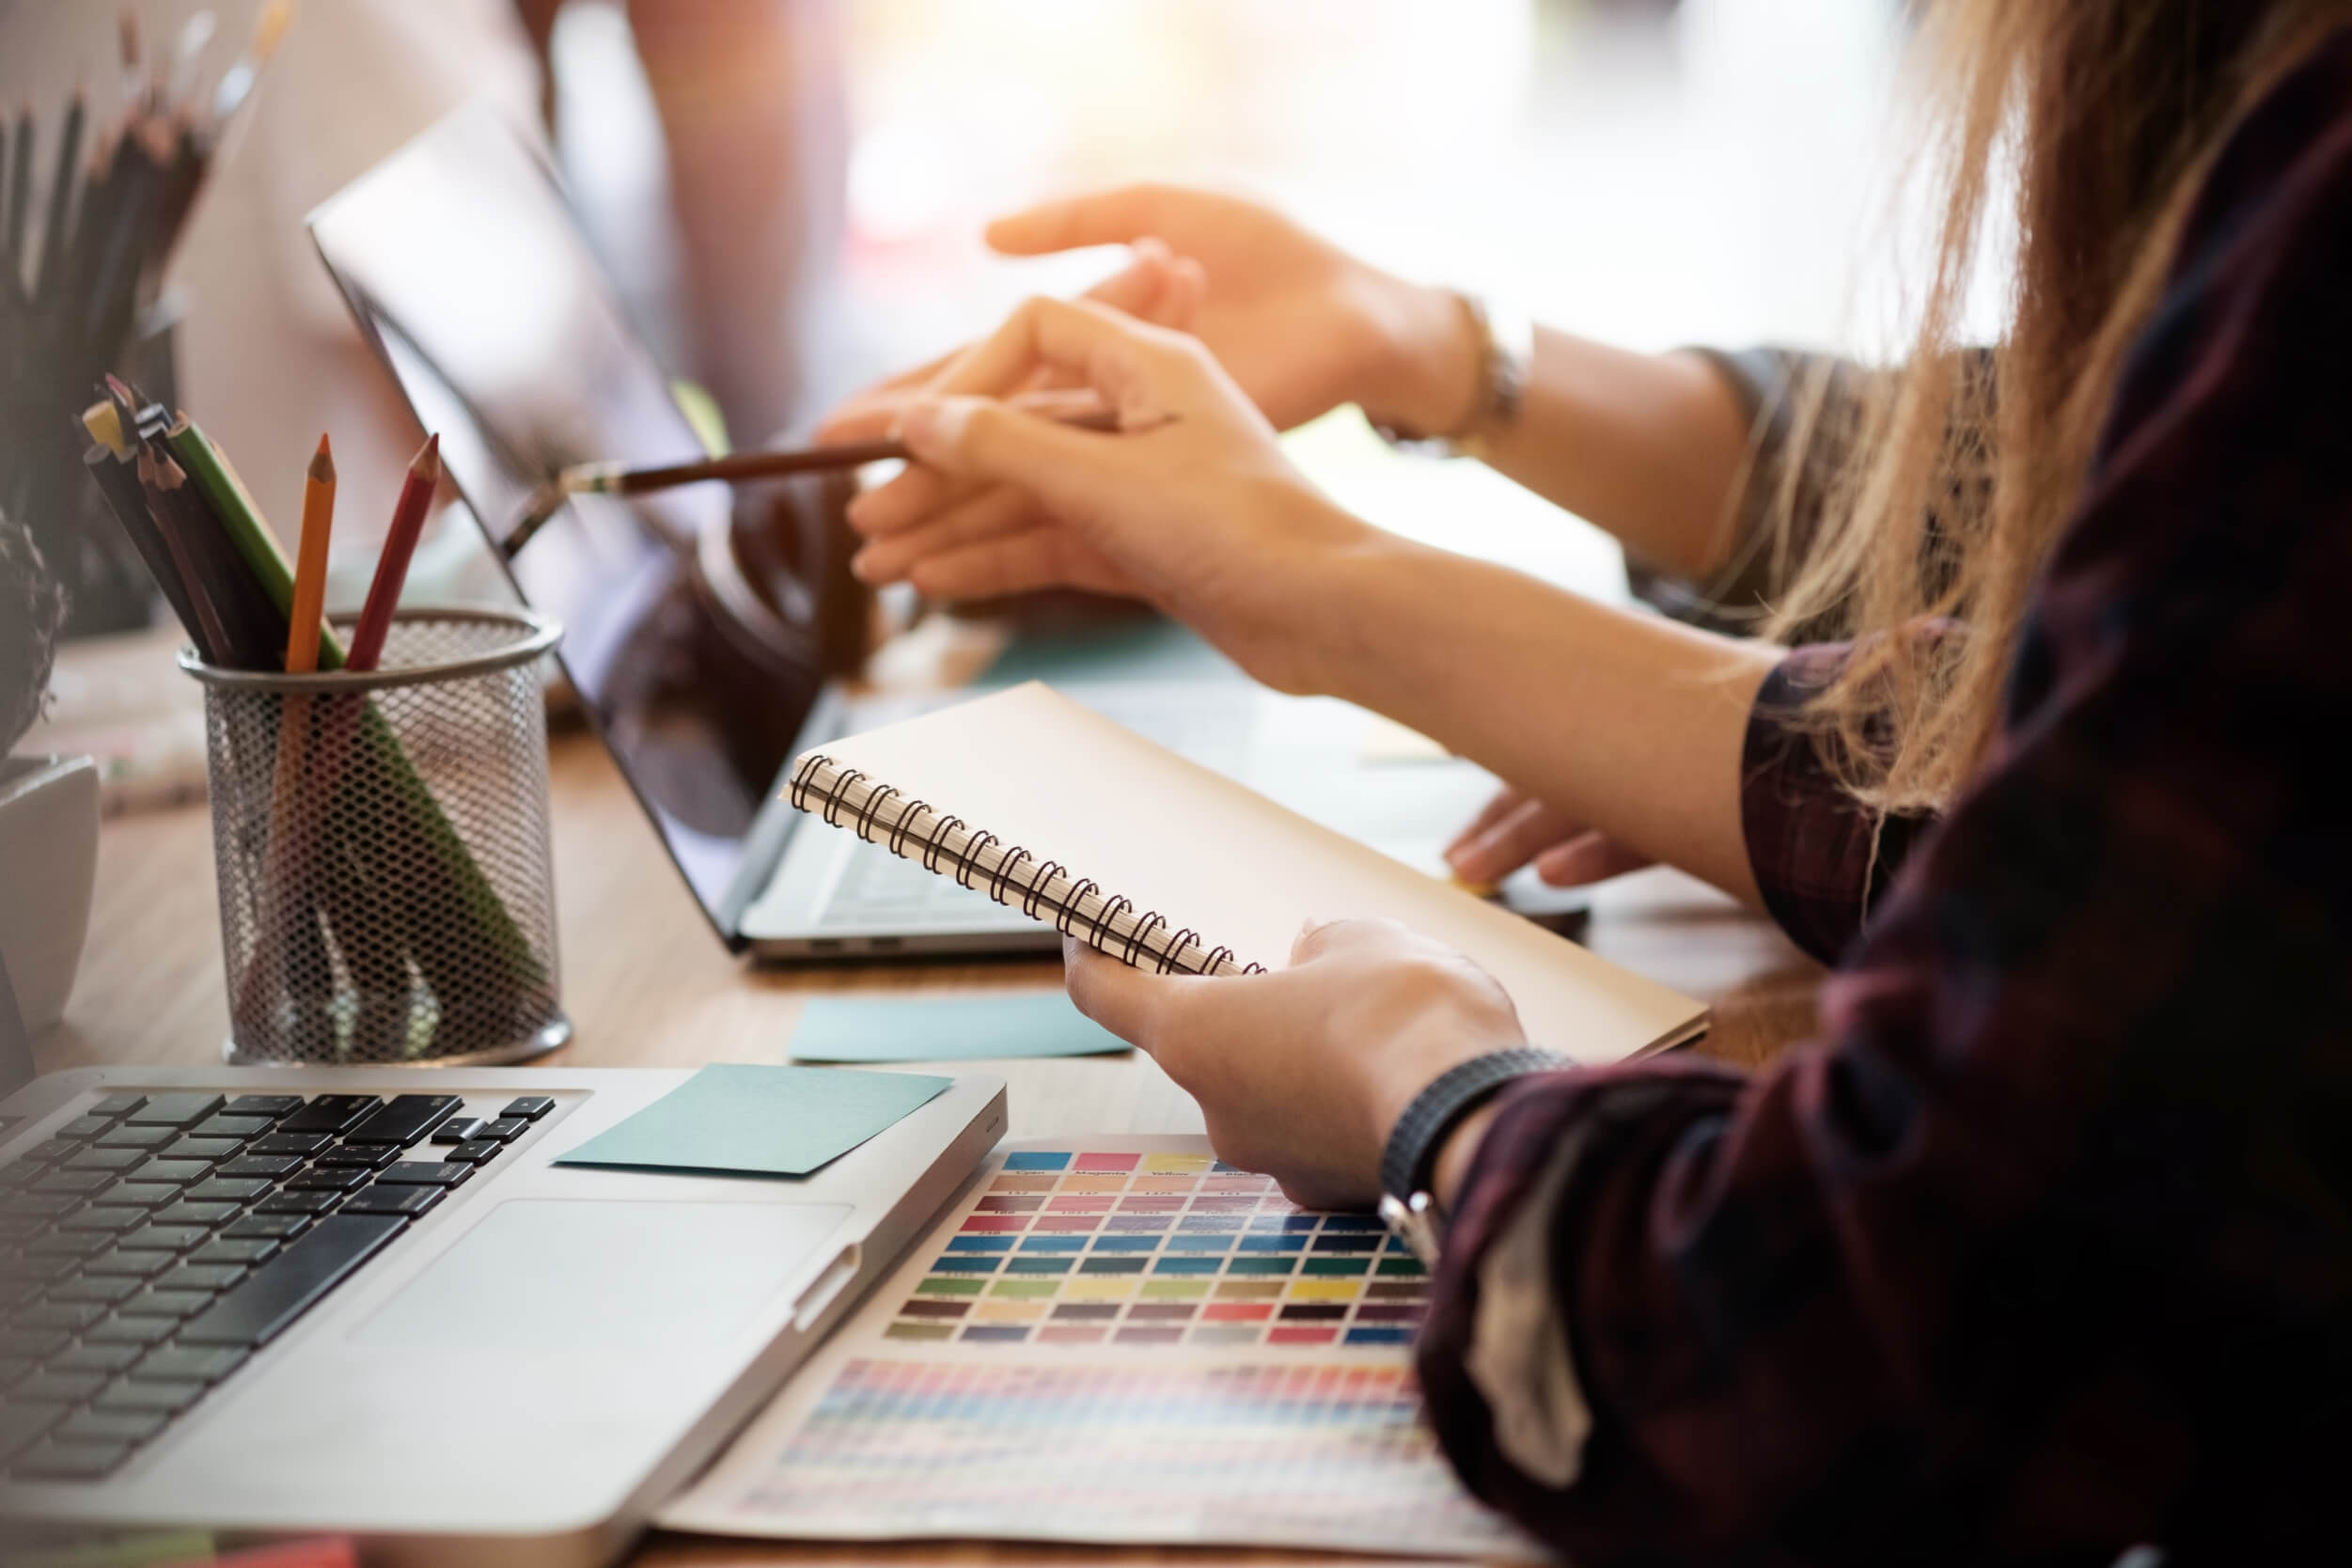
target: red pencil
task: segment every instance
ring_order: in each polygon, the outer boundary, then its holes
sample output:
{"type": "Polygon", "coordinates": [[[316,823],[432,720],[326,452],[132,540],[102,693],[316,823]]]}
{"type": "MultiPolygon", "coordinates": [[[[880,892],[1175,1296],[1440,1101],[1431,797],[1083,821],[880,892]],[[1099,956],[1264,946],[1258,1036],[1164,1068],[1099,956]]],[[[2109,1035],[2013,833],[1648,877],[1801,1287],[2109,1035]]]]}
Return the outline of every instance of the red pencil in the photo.
{"type": "Polygon", "coordinates": [[[346,668],[358,673],[376,669],[439,477],[438,437],[431,436],[409,468],[373,579],[345,662],[346,668]]]}

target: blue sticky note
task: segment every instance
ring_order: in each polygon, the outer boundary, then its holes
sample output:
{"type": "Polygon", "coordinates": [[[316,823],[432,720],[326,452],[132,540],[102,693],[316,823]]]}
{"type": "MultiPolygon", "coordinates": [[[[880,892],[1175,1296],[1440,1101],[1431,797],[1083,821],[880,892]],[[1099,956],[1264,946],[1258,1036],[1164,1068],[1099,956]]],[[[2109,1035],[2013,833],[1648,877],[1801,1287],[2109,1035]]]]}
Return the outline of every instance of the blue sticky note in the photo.
{"type": "Polygon", "coordinates": [[[557,1164],[761,1176],[804,1176],[855,1148],[944,1091],[952,1080],[942,1076],[774,1066],[721,1064],[705,1067],[662,1099],[560,1157],[557,1164]]]}
{"type": "Polygon", "coordinates": [[[1127,1050],[1128,1045],[1079,1013],[1061,992],[1042,992],[993,996],[937,999],[810,998],[790,1043],[793,1059],[824,1062],[891,1062],[956,1061],[985,1058],[1064,1057],[1127,1050]]]}

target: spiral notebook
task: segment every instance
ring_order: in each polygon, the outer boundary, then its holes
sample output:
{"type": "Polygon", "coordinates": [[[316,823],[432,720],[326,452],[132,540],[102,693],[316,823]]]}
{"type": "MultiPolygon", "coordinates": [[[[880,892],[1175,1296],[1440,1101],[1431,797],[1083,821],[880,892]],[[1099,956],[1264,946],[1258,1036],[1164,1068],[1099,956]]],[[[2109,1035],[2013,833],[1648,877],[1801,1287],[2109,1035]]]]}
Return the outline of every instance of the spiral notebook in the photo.
{"type": "Polygon", "coordinates": [[[1467,954],[1499,980],[1512,996],[1531,1042],[1593,1065],[1682,1043],[1704,1031],[1707,1009],[1496,906],[1292,812],[1239,783],[1194,764],[1034,682],[826,745],[795,760],[787,788],[791,804],[1058,929],[1123,962],[1165,973],[1228,975],[1281,967],[1304,922],[1348,917],[1390,917],[1467,954]]]}

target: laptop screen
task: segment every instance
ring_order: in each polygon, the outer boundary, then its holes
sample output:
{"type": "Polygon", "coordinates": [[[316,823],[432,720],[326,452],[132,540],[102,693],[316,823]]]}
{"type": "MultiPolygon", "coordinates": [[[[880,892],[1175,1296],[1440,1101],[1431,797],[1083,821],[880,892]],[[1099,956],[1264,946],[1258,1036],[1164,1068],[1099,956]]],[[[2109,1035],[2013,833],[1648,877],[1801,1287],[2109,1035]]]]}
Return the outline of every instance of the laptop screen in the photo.
{"type": "Polygon", "coordinates": [[[706,455],[638,333],[632,326],[541,157],[493,114],[472,109],[454,115],[329,200],[309,220],[316,245],[424,428],[439,433],[444,464],[527,604],[563,623],[560,664],[713,922],[733,942],[723,915],[756,816],[821,685],[814,669],[749,668],[694,566],[696,548],[729,526],[729,492],[710,484],[629,500],[580,495],[508,551],[541,484],[564,465],[584,462],[669,463],[706,455]]]}

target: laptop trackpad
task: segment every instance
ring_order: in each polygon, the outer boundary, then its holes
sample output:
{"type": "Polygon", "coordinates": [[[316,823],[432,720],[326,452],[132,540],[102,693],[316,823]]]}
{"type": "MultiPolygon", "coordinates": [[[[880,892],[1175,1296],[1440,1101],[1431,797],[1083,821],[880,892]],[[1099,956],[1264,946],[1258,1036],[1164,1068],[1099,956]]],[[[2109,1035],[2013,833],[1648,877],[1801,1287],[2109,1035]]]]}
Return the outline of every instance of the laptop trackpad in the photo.
{"type": "Polygon", "coordinates": [[[406,1349],[621,1353],[701,1350],[721,1343],[811,1264],[852,1211],[848,1205],[514,1200],[500,1206],[369,1318],[352,1337],[360,1345],[406,1349]]]}

